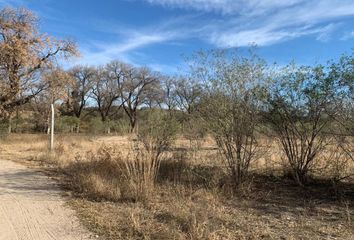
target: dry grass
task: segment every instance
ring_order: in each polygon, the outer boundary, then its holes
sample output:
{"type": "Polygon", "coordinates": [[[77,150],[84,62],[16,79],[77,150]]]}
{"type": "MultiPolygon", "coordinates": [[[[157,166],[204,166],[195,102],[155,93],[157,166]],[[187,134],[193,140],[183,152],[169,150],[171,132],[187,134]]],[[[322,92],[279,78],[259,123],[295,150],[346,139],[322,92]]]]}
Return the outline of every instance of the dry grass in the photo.
{"type": "MultiPolygon", "coordinates": [[[[119,203],[106,202],[100,203],[81,200],[73,200],[73,203],[86,223],[92,226],[109,239],[351,239],[353,232],[353,224],[345,217],[347,213],[346,205],[329,202],[315,203],[320,199],[303,198],[295,199],[286,192],[283,199],[277,199],[276,192],[263,195],[261,199],[241,199],[236,197],[228,198],[222,197],[216,192],[204,189],[193,190],[185,187],[165,186],[158,189],[155,198],[144,204],[127,202],[119,203]]],[[[289,192],[295,189],[289,188],[289,192]]]]}
{"type": "MultiPolygon", "coordinates": [[[[98,234],[110,239],[351,239],[354,234],[354,182],[350,178],[343,183],[327,181],[314,181],[304,188],[300,188],[287,179],[281,178],[279,171],[282,165],[278,150],[273,143],[262,143],[265,149],[272,149],[259,161],[252,164],[251,171],[253,177],[236,191],[229,187],[226,173],[213,141],[207,138],[197,143],[192,143],[185,139],[179,138],[172,151],[164,156],[157,173],[152,173],[143,181],[144,177],[141,173],[141,167],[130,169],[137,163],[147,162],[143,157],[132,154],[132,136],[110,137],[59,136],[55,153],[48,153],[47,148],[48,141],[46,135],[13,135],[0,142],[1,157],[22,162],[41,169],[50,170],[49,174],[63,176],[60,180],[73,194],[70,204],[76,209],[84,224],[98,234]]],[[[354,164],[348,163],[347,170],[351,170],[354,164]]]]}
{"type": "Polygon", "coordinates": [[[61,170],[70,176],[69,187],[89,198],[96,200],[104,199],[113,201],[124,200],[142,201],[148,199],[153,192],[158,173],[160,166],[159,160],[149,152],[142,148],[137,149],[133,152],[124,153],[120,151],[115,151],[118,147],[114,145],[110,147],[103,146],[95,152],[91,151],[83,156],[78,155],[75,161],[61,170]]]}

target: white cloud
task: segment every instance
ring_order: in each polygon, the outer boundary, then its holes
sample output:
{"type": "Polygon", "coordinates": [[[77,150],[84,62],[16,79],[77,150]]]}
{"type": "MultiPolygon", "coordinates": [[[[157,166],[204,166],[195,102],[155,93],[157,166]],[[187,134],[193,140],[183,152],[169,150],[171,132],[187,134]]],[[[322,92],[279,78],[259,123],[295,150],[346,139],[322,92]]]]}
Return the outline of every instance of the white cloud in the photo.
{"type": "Polygon", "coordinates": [[[170,35],[166,33],[158,33],[156,34],[135,34],[137,35],[126,39],[125,41],[119,43],[113,44],[97,44],[96,46],[102,49],[107,52],[109,52],[113,55],[115,54],[119,54],[123,53],[143,47],[152,44],[164,42],[172,38],[173,34],[170,35]]]}
{"type": "Polygon", "coordinates": [[[136,65],[138,64],[135,60],[136,56],[140,53],[134,53],[134,51],[146,46],[153,44],[161,43],[169,40],[174,38],[174,32],[167,32],[143,33],[128,31],[128,29],[125,33],[124,41],[113,43],[91,42],[84,45],[81,49],[81,58],[74,59],[70,65],[78,64],[93,65],[101,65],[113,60],[120,60],[136,65]]]}
{"type": "Polygon", "coordinates": [[[281,7],[291,6],[300,2],[304,2],[304,0],[290,0],[286,1],[282,0],[144,0],[152,4],[156,4],[161,5],[167,7],[171,7],[187,9],[192,9],[209,12],[219,12],[225,14],[245,13],[257,9],[257,12],[265,12],[270,9],[281,7]]]}
{"type": "Polygon", "coordinates": [[[220,47],[234,47],[247,46],[251,44],[256,44],[259,46],[266,46],[274,44],[279,42],[288,40],[308,35],[318,34],[317,39],[321,41],[327,41],[330,37],[330,33],[336,26],[332,24],[322,27],[311,27],[309,26],[296,28],[284,29],[275,30],[271,28],[263,27],[255,29],[232,32],[232,31],[216,35],[211,37],[211,41],[216,45],[220,47]]]}
{"type": "Polygon", "coordinates": [[[222,13],[213,24],[214,15],[209,15],[211,19],[208,23],[202,22],[190,25],[191,28],[199,29],[198,36],[219,47],[228,47],[245,46],[254,43],[260,46],[269,45],[307,35],[316,35],[316,39],[322,41],[328,41],[331,37],[331,33],[335,31],[338,25],[337,20],[350,16],[354,16],[354,0],[290,0],[288,1],[280,0],[177,0],[144,0],[150,3],[160,5],[167,7],[175,7],[205,12],[211,12],[222,13]]]}

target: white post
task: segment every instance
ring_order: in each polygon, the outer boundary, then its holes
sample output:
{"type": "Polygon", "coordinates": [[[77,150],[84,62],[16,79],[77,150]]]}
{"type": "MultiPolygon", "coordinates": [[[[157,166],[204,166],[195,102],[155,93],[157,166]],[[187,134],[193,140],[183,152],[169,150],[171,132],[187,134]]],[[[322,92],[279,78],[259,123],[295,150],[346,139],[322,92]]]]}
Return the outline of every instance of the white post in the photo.
{"type": "Polygon", "coordinates": [[[51,129],[50,134],[51,132],[50,141],[50,150],[53,151],[54,149],[54,104],[51,104],[51,127],[50,131],[51,129]]]}

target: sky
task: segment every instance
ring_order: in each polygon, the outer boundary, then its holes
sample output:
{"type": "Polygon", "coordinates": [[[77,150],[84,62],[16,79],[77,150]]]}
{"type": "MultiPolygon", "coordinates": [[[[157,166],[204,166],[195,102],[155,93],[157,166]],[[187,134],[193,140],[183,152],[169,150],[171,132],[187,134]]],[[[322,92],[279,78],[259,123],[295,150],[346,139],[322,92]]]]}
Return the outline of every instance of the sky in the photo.
{"type": "Polygon", "coordinates": [[[148,66],[154,70],[166,73],[177,73],[184,64],[184,56],[189,56],[194,52],[201,49],[232,48],[245,49],[252,45],[258,45],[258,54],[269,62],[284,65],[294,60],[296,63],[309,65],[326,62],[327,60],[339,58],[342,53],[351,53],[354,46],[354,0],[30,0],[0,0],[0,6],[25,7],[35,12],[40,17],[40,27],[41,31],[60,38],[70,38],[77,41],[82,57],[70,60],[69,67],[76,64],[91,65],[101,65],[113,60],[119,60],[139,66],[148,66]]]}

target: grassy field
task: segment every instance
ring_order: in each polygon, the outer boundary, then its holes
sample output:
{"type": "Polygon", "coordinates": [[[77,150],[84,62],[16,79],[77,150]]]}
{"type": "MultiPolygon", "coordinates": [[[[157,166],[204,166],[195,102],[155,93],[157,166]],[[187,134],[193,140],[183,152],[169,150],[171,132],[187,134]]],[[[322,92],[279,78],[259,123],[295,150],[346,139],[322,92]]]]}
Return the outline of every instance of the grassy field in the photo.
{"type": "MultiPolygon", "coordinates": [[[[68,202],[76,211],[81,220],[90,230],[107,239],[326,239],[354,239],[354,183],[351,179],[338,183],[324,179],[311,182],[303,188],[296,185],[289,179],[283,177],[281,153],[274,142],[270,142],[265,139],[261,145],[263,150],[258,161],[252,163],[250,179],[236,189],[230,187],[226,178],[226,171],[213,141],[207,138],[197,142],[192,142],[180,137],[169,152],[164,157],[157,175],[157,183],[155,187],[139,186],[145,189],[131,188],[131,183],[122,177],[123,162],[133,154],[135,141],[133,136],[104,136],[100,137],[61,135],[57,137],[55,153],[48,152],[48,137],[44,135],[23,135],[10,135],[0,142],[0,151],[1,159],[8,159],[19,162],[44,172],[59,181],[69,198],[68,202]],[[145,194],[141,197],[137,197],[136,193],[142,190],[145,194]]],[[[333,168],[318,168],[318,177],[333,173],[333,168]]],[[[345,166],[348,172],[354,171],[351,163],[345,166]]]]}

